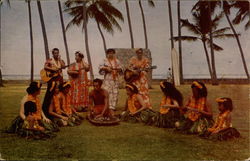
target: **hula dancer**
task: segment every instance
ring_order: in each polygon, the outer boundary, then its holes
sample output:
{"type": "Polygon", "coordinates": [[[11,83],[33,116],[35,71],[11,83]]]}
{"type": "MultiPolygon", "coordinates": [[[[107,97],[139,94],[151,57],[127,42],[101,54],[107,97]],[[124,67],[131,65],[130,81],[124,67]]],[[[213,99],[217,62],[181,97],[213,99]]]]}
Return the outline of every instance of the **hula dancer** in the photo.
{"type": "Polygon", "coordinates": [[[232,127],[231,118],[231,113],[233,109],[232,99],[224,97],[222,98],[218,98],[217,97],[216,102],[218,102],[218,108],[220,112],[216,120],[216,121],[212,127],[207,129],[207,131],[202,135],[201,136],[209,139],[218,140],[226,140],[240,137],[240,133],[234,128],[232,127]]]}
{"type": "Polygon", "coordinates": [[[212,116],[212,112],[209,106],[207,106],[207,89],[205,85],[201,82],[194,81],[191,86],[192,90],[192,94],[193,94],[188,101],[188,102],[185,108],[185,119],[176,123],[177,130],[178,130],[191,134],[199,134],[204,132],[207,128],[211,127],[213,123],[212,116]]]}
{"type": "Polygon", "coordinates": [[[83,60],[84,56],[83,54],[78,51],[75,54],[75,58],[76,62],[75,64],[69,67],[68,73],[70,76],[70,81],[71,85],[70,92],[71,100],[71,104],[76,111],[81,111],[86,110],[89,104],[89,81],[87,75],[88,70],[89,72],[89,65],[83,60]]]}
{"type": "Polygon", "coordinates": [[[141,94],[139,94],[139,92],[136,86],[132,84],[126,84],[126,90],[128,97],[126,103],[125,110],[121,115],[121,119],[122,121],[135,122],[142,122],[146,124],[152,124],[152,119],[155,114],[155,112],[150,109],[149,108],[148,104],[146,104],[141,94]]]}
{"type": "Polygon", "coordinates": [[[44,114],[42,110],[40,100],[38,96],[40,95],[41,88],[42,84],[38,81],[39,82],[32,82],[26,90],[27,91],[27,95],[22,98],[21,105],[19,114],[20,115],[14,119],[16,120],[13,120],[12,124],[7,130],[8,133],[16,133],[22,136],[26,136],[30,134],[31,134],[32,137],[33,135],[32,131],[27,132],[27,131],[29,124],[27,127],[27,122],[31,122],[31,120],[36,120],[32,122],[38,122],[39,126],[43,127],[44,128],[46,132],[54,132],[59,131],[58,126],[57,126],[50,121],[44,114]],[[29,103],[26,104],[26,102],[33,102],[33,104],[29,103]],[[24,126],[24,122],[25,120],[26,124],[24,126]],[[34,106],[35,103],[35,108],[34,106]]]}
{"type": "Polygon", "coordinates": [[[160,111],[158,112],[154,118],[155,124],[156,126],[161,127],[167,128],[171,128],[175,127],[175,122],[179,121],[181,118],[180,108],[182,107],[183,103],[183,98],[181,93],[177,90],[173,84],[166,81],[162,82],[160,82],[160,87],[164,95],[161,101],[160,107],[160,111]]]}

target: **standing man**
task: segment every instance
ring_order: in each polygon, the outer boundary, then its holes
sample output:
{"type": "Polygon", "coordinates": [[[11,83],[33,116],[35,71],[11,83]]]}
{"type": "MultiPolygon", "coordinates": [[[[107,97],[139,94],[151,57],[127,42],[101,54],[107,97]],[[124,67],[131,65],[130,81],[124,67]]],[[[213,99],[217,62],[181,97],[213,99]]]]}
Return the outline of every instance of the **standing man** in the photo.
{"type": "Polygon", "coordinates": [[[44,69],[52,74],[51,78],[47,83],[47,90],[44,99],[43,103],[42,108],[46,117],[50,117],[49,116],[48,110],[51,102],[52,95],[53,97],[54,88],[56,85],[57,84],[63,83],[63,76],[62,69],[66,68],[65,67],[65,63],[60,57],[59,50],[58,48],[54,48],[52,51],[52,55],[53,57],[45,61],[44,69]]]}
{"type": "Polygon", "coordinates": [[[149,94],[148,78],[147,77],[149,70],[150,66],[149,63],[149,59],[144,56],[143,57],[143,52],[142,48],[136,50],[136,56],[133,56],[129,61],[129,67],[137,76],[138,74],[138,79],[133,80],[131,83],[135,85],[138,89],[140,94],[142,95],[143,99],[147,106],[148,107],[152,108],[150,101],[149,94]]]}
{"type": "Polygon", "coordinates": [[[87,72],[88,72],[90,68],[88,64],[83,60],[84,56],[81,52],[77,51],[75,54],[75,58],[76,62],[75,64],[69,67],[68,73],[70,77],[71,88],[70,91],[71,100],[71,104],[76,111],[82,111],[88,107],[89,103],[89,81],[87,76],[87,72]]]}
{"type": "Polygon", "coordinates": [[[106,59],[104,59],[104,63],[100,65],[99,70],[100,68],[100,74],[104,75],[104,77],[103,88],[108,91],[109,97],[109,108],[111,112],[112,115],[114,115],[114,111],[116,110],[116,106],[118,101],[119,81],[119,75],[122,74],[122,67],[120,62],[115,56],[115,50],[113,49],[108,49],[106,52],[106,59]]]}

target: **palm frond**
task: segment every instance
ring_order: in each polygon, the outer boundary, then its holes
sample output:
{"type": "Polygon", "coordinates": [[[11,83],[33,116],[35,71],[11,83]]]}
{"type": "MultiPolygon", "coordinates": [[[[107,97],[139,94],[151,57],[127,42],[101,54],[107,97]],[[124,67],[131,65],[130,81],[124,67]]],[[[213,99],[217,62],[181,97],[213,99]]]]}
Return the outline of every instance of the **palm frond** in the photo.
{"type": "Polygon", "coordinates": [[[151,7],[155,7],[154,1],[152,0],[148,0],[148,5],[151,7]]]}
{"type": "Polygon", "coordinates": [[[250,20],[246,23],[245,28],[245,30],[248,30],[250,27],[250,20]]]}
{"type": "MultiPolygon", "coordinates": [[[[214,43],[213,44],[213,49],[216,51],[222,51],[224,49],[222,47],[214,43]]],[[[206,44],[209,45],[207,46],[211,48],[211,44],[209,39],[207,42],[206,40],[206,44]]]]}
{"type": "Polygon", "coordinates": [[[222,34],[226,32],[227,31],[231,30],[231,28],[230,27],[227,27],[223,28],[213,31],[212,34],[222,34]]]}
{"type": "Polygon", "coordinates": [[[193,33],[197,35],[200,35],[200,32],[198,26],[195,25],[191,23],[186,19],[184,19],[186,20],[182,19],[180,20],[182,24],[181,23],[181,27],[185,27],[186,28],[193,33]]]}
{"type": "MultiPolygon", "coordinates": [[[[213,35],[213,38],[220,39],[230,38],[234,38],[236,36],[233,34],[216,34],[218,35],[213,35]]],[[[240,34],[236,34],[239,36],[240,36],[240,34]]]]}
{"type": "Polygon", "coordinates": [[[102,1],[97,3],[99,4],[98,5],[103,12],[104,14],[108,14],[110,16],[117,18],[122,21],[124,21],[123,15],[122,14],[118,9],[113,6],[112,5],[110,2],[102,1]]]}
{"type": "Polygon", "coordinates": [[[173,37],[174,42],[175,41],[178,41],[179,39],[179,38],[184,41],[196,41],[201,38],[193,36],[182,36],[178,37],[180,36],[177,36],[173,37]]]}

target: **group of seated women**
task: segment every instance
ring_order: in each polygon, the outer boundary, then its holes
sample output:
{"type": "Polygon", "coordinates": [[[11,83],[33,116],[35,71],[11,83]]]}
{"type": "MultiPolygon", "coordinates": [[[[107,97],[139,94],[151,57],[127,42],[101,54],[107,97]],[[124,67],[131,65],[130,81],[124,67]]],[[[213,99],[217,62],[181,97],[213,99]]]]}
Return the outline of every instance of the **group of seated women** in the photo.
{"type": "MultiPolygon", "coordinates": [[[[160,87],[163,93],[159,111],[155,111],[148,107],[139,93],[137,87],[133,84],[126,84],[127,99],[124,111],[119,115],[121,121],[134,122],[142,122],[148,125],[165,128],[173,128],[177,131],[189,134],[199,134],[200,137],[222,140],[226,140],[232,138],[239,137],[240,133],[234,128],[232,128],[231,119],[231,113],[233,109],[232,99],[223,97],[217,99],[219,114],[215,122],[213,121],[213,117],[211,109],[207,104],[207,89],[204,83],[196,81],[191,84],[192,94],[185,105],[183,105],[183,95],[176,89],[174,85],[166,81],[160,82],[160,87]]],[[[59,131],[59,126],[71,126],[80,125],[83,119],[83,115],[71,107],[69,91],[71,86],[69,82],[65,82],[61,84],[56,84],[52,85],[50,90],[53,91],[53,97],[48,110],[49,114],[49,119],[44,114],[41,105],[39,97],[42,86],[40,82],[32,82],[26,90],[27,94],[22,100],[19,116],[13,121],[11,126],[7,130],[7,132],[15,133],[28,138],[49,138],[56,135],[53,133],[59,131]]],[[[102,80],[96,78],[93,83],[94,87],[89,96],[90,101],[89,110],[89,117],[99,119],[111,119],[115,116],[109,112],[108,103],[108,92],[104,89],[101,88],[102,80]]]]}

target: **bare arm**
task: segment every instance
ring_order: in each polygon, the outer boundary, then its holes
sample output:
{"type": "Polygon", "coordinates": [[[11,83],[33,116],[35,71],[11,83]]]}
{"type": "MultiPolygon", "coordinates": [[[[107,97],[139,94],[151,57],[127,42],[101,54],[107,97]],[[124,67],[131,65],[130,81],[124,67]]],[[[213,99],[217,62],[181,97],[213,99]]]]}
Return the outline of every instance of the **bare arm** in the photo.
{"type": "Polygon", "coordinates": [[[148,108],[145,103],[141,95],[137,95],[137,99],[141,105],[142,107],[134,113],[133,114],[133,115],[138,113],[147,108],[148,108]]]}
{"type": "Polygon", "coordinates": [[[26,96],[21,100],[21,104],[19,114],[22,119],[25,120],[26,116],[24,114],[24,104],[26,100],[26,96]]]}
{"type": "Polygon", "coordinates": [[[105,90],[104,89],[105,101],[104,99],[105,104],[104,108],[101,114],[102,115],[104,115],[105,111],[108,109],[109,103],[109,95],[107,91],[105,90]]]}
{"type": "Polygon", "coordinates": [[[161,107],[170,108],[179,108],[179,106],[178,102],[174,100],[173,102],[174,104],[173,105],[169,104],[162,105],[161,107]]]}
{"type": "Polygon", "coordinates": [[[56,113],[55,111],[54,113],[53,106],[54,106],[53,99],[49,107],[49,114],[55,117],[60,118],[64,120],[68,120],[68,118],[56,113]]]}

